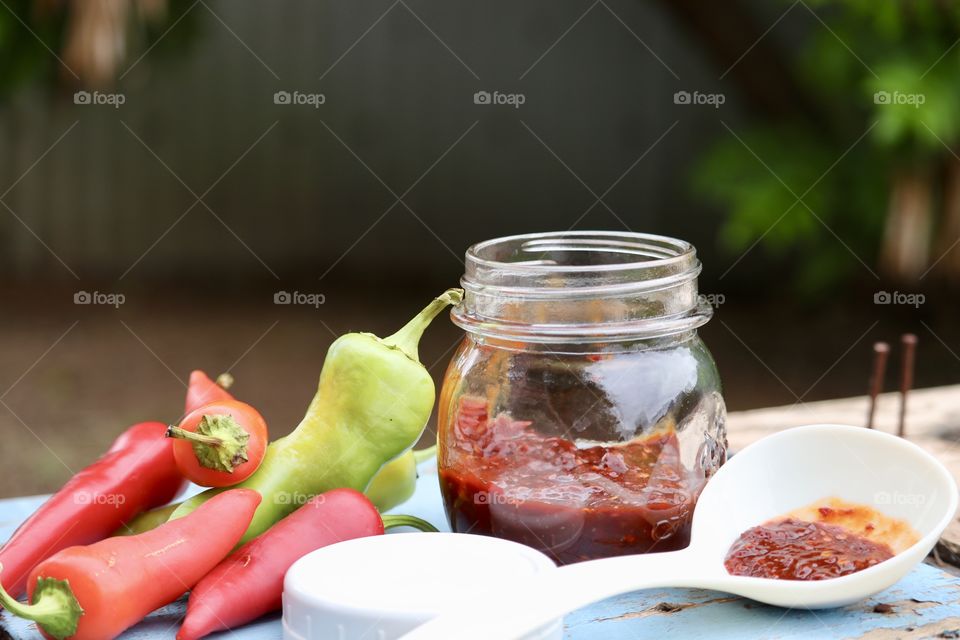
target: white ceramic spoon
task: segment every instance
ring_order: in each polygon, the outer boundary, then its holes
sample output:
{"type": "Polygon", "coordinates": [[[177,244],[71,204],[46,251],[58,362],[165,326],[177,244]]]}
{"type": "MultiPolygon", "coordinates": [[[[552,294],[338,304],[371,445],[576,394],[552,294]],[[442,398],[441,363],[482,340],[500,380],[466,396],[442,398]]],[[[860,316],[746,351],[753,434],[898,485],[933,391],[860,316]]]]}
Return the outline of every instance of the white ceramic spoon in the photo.
{"type": "Polygon", "coordinates": [[[702,492],[693,517],[691,545],[680,551],[609,558],[570,565],[505,585],[459,610],[447,612],[402,637],[407,640],[508,640],[526,637],[573,610],[617,594],[653,587],[693,587],[729,592],[769,604],[793,608],[820,608],[840,606],[864,599],[895,583],[926,557],[957,510],[958,491],[952,475],[931,455],[908,441],[881,432],[841,425],[815,425],[790,429],[765,438],[744,449],[723,466],[702,492]],[[833,496],[874,507],[888,515],[908,522],[922,536],[918,542],[894,557],[868,569],[842,577],[819,581],[793,581],[730,576],[722,565],[728,549],[743,531],[812,502],[833,496]]]}

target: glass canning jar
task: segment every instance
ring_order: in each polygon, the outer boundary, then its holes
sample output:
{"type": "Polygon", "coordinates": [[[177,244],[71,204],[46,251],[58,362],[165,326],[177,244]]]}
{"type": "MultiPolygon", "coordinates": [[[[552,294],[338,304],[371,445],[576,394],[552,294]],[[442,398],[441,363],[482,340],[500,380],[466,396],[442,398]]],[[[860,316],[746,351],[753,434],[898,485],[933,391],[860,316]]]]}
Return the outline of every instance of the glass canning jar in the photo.
{"type": "Polygon", "coordinates": [[[463,304],[453,311],[453,320],[467,332],[447,370],[439,403],[439,470],[441,490],[452,530],[507,538],[538,548],[562,563],[617,555],[679,549],[689,544],[691,515],[703,485],[726,459],[725,409],[715,363],[696,330],[710,319],[713,310],[698,297],[697,278],[701,268],[693,246],[681,240],[646,234],[618,232],[562,232],[524,235],[491,240],[473,246],[467,251],[463,304]]]}

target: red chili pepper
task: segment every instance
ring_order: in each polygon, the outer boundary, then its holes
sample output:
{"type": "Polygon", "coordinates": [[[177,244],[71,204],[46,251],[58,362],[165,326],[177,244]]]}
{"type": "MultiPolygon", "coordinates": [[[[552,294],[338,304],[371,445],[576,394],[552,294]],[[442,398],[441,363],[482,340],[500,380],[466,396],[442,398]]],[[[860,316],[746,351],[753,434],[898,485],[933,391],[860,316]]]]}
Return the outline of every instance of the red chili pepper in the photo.
{"type": "Polygon", "coordinates": [[[60,640],[111,640],[156,609],[171,602],[193,586],[228,554],[245,532],[261,499],[260,494],[253,490],[235,489],[218,495],[189,515],[137,536],[109,538],[89,546],[76,546],[65,549],[44,561],[32,571],[28,585],[31,605],[19,603],[4,592],[0,592],[0,602],[14,615],[37,622],[45,637],[60,640]]]}
{"type": "Polygon", "coordinates": [[[220,375],[216,382],[212,380],[201,370],[193,370],[190,375],[189,384],[186,398],[184,416],[209,403],[235,399],[226,389],[232,382],[232,378],[227,374],[220,375]]]}
{"type": "Polygon", "coordinates": [[[0,579],[0,585],[16,598],[23,594],[27,575],[40,562],[66,547],[89,544],[107,537],[120,526],[141,512],[167,503],[179,493],[185,482],[176,465],[170,440],[165,437],[166,425],[159,422],[143,422],[128,428],[101,458],[78,473],[19,527],[0,550],[0,563],[5,567],[0,579]]]}
{"type": "Polygon", "coordinates": [[[280,609],[284,575],[294,562],[311,551],[344,540],[383,534],[385,529],[397,526],[411,526],[422,530],[437,531],[428,523],[412,516],[390,515],[381,517],[375,507],[363,494],[352,489],[340,488],[312,497],[305,504],[261,535],[239,548],[205,576],[191,591],[186,617],[177,635],[177,640],[195,640],[219,630],[235,628],[272,611],[280,609]]]}
{"type": "Polygon", "coordinates": [[[258,411],[248,404],[234,400],[209,403],[189,413],[178,426],[168,426],[167,436],[178,439],[173,443],[175,459],[183,475],[200,486],[213,487],[225,487],[238,484],[254,473],[263,461],[269,439],[266,422],[258,411]]]}

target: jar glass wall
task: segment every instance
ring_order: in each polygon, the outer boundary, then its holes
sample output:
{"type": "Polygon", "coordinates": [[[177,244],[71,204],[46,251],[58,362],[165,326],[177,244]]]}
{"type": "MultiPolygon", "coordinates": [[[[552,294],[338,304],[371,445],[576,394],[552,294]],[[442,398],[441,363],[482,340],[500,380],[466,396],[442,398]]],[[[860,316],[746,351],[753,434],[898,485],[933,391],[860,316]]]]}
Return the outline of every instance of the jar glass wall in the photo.
{"type": "Polygon", "coordinates": [[[696,281],[700,266],[692,246],[679,240],[643,234],[606,232],[568,232],[503,238],[475,245],[467,253],[464,303],[453,312],[454,321],[468,332],[447,369],[439,404],[439,474],[446,511],[453,530],[508,538],[536,547],[562,563],[616,555],[678,549],[688,545],[692,510],[705,483],[725,459],[724,406],[715,364],[695,329],[710,319],[710,307],[698,301],[696,281]]]}

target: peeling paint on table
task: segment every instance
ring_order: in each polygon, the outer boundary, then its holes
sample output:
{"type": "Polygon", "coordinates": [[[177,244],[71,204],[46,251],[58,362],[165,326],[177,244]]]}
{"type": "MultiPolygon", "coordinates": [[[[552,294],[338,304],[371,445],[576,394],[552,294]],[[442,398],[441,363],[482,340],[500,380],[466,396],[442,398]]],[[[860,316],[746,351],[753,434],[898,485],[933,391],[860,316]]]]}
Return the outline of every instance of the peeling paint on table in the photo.
{"type": "Polygon", "coordinates": [[[813,611],[786,610],[715,592],[681,589],[651,590],[622,595],[571,614],[566,618],[567,638],[575,639],[631,640],[670,637],[723,639],[758,638],[869,638],[937,637],[940,633],[960,629],[960,580],[932,566],[922,565],[897,584],[870,600],[843,608],[813,611]]]}
{"type": "MultiPolygon", "coordinates": [[[[661,589],[640,591],[612,598],[572,613],[566,617],[566,640],[637,640],[669,637],[718,640],[741,640],[747,638],[843,638],[867,640],[891,640],[895,638],[960,638],[960,579],[929,565],[921,565],[896,585],[867,601],[839,609],[807,611],[781,609],[716,592],[688,589],[661,589]]],[[[398,510],[427,519],[442,529],[446,529],[435,471],[431,463],[424,463],[416,495],[398,510]]],[[[184,598],[157,611],[122,636],[123,640],[172,640],[185,610],[184,598]]],[[[6,539],[17,525],[43,501],[43,496],[0,500],[0,539],[6,539]]],[[[232,632],[212,635],[211,639],[250,640],[281,640],[282,634],[278,613],[232,632]]],[[[41,637],[32,626],[3,612],[0,622],[0,640],[36,640],[41,637]]]]}

